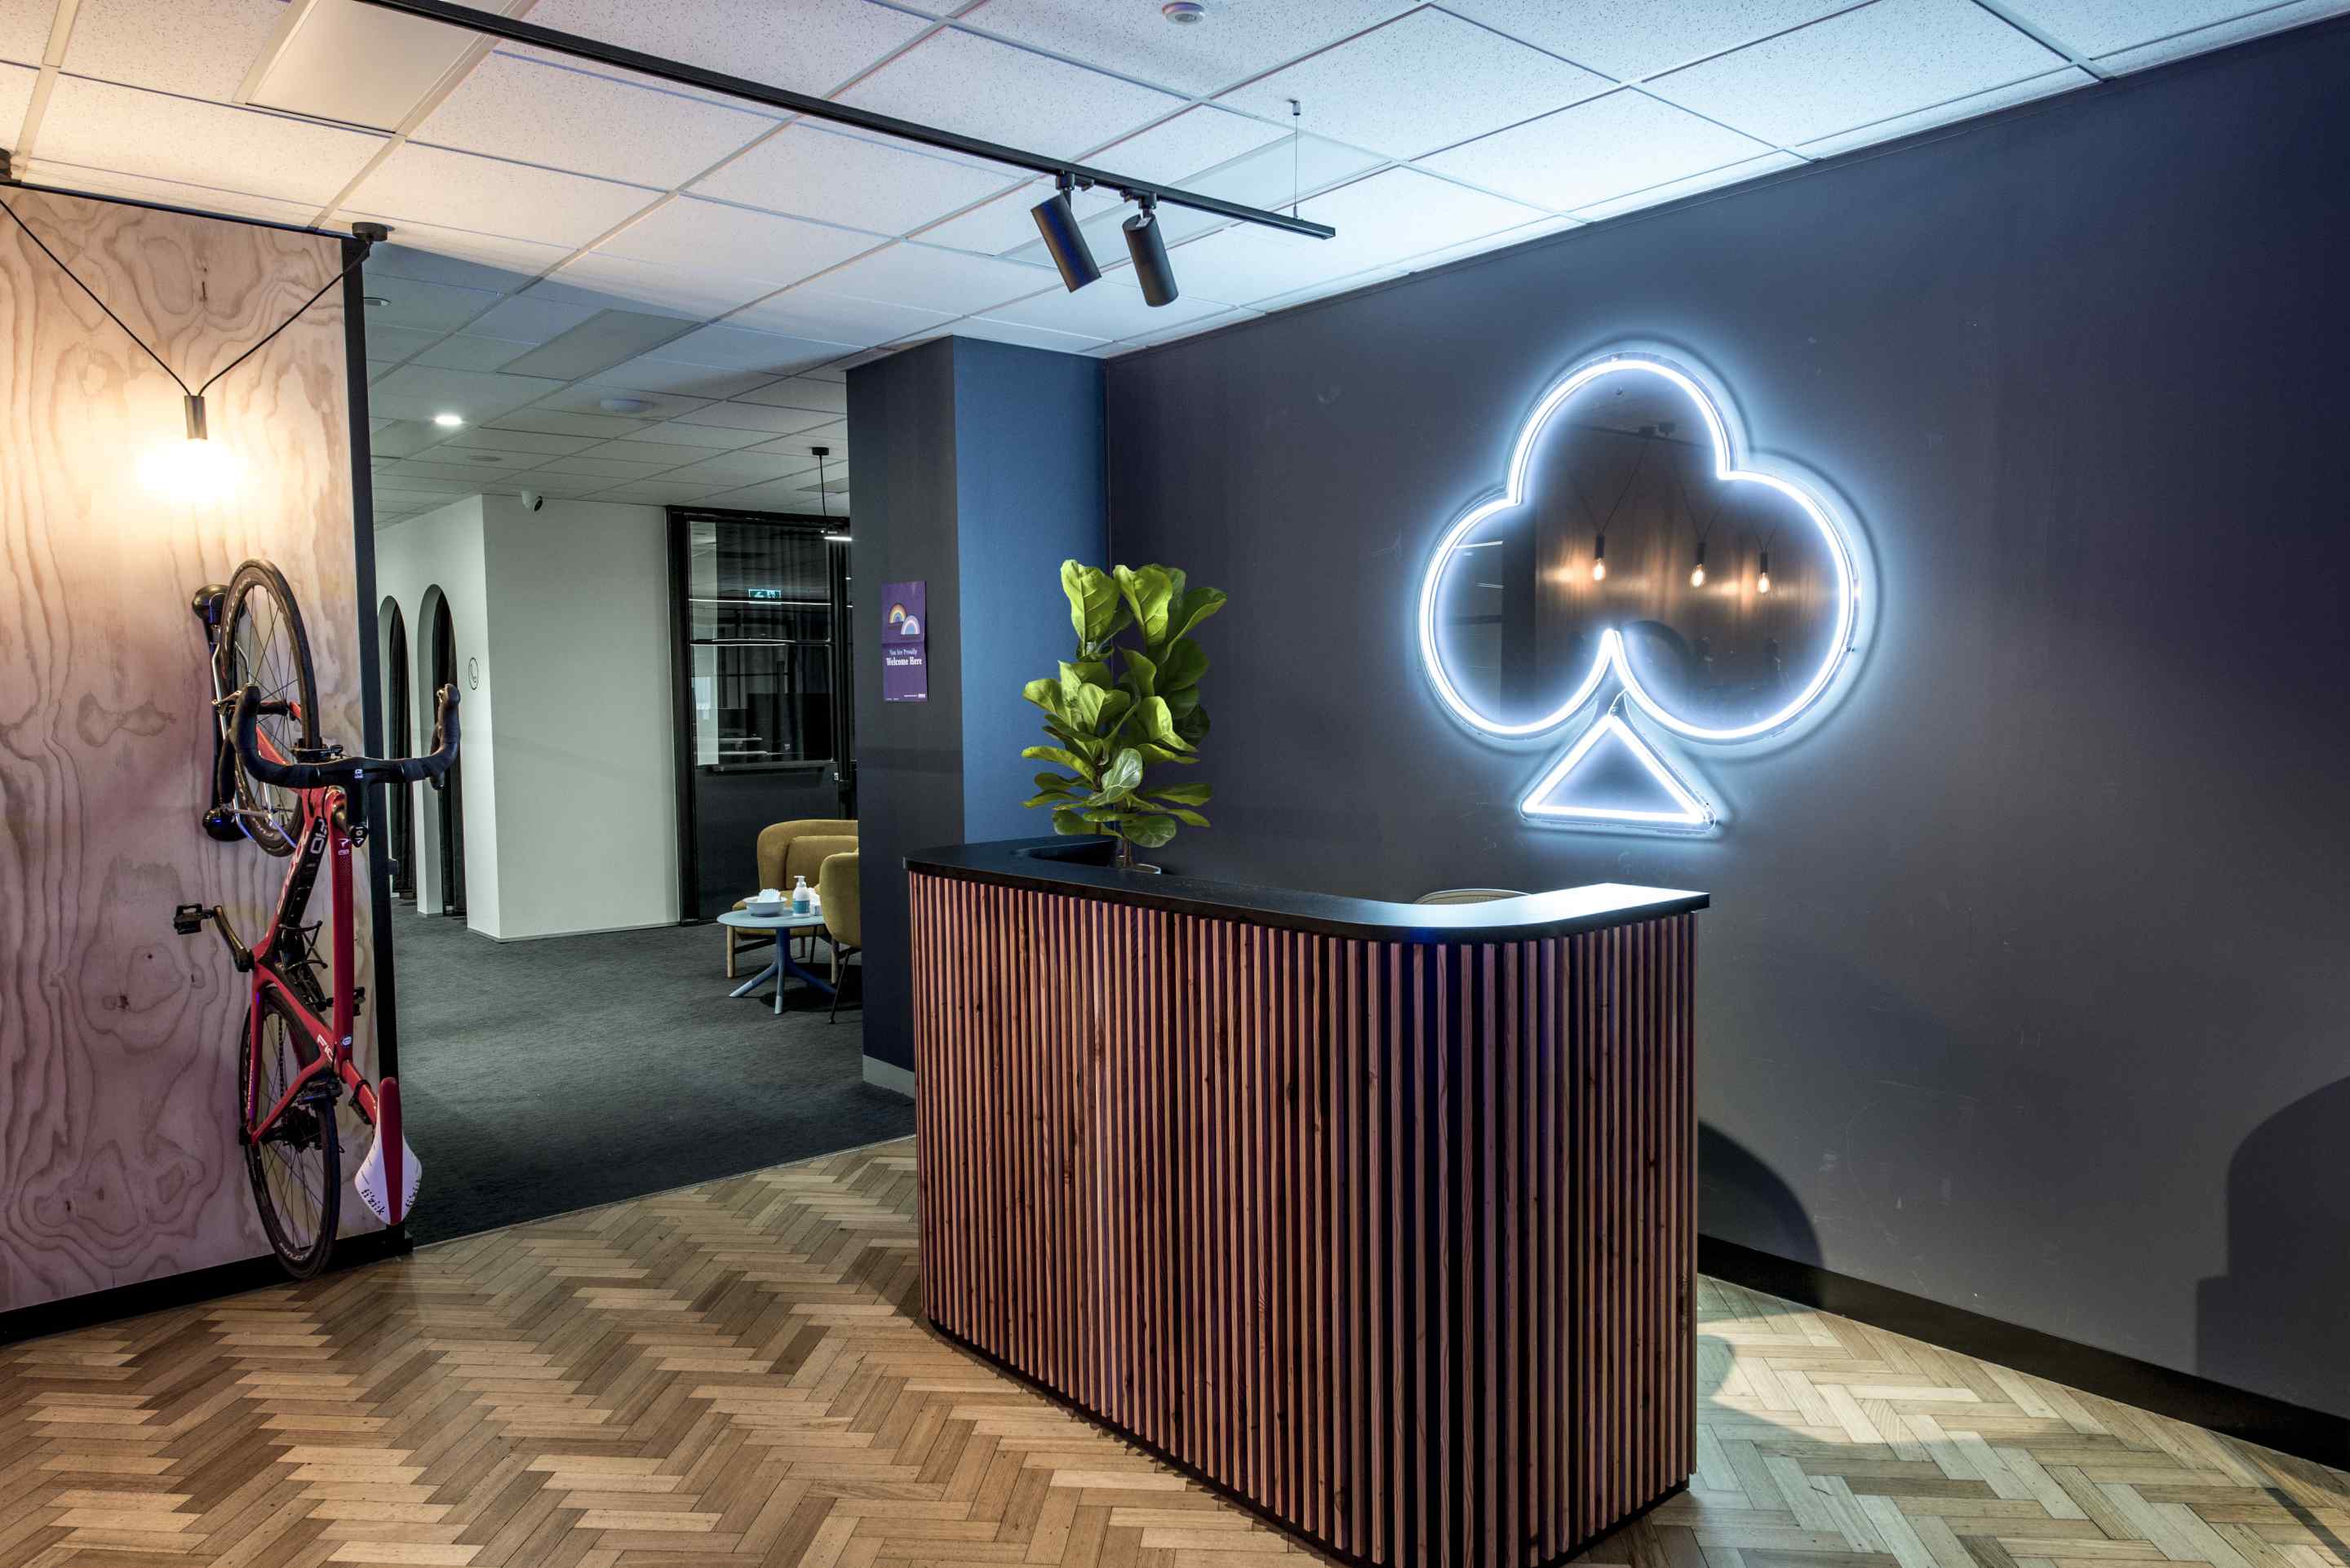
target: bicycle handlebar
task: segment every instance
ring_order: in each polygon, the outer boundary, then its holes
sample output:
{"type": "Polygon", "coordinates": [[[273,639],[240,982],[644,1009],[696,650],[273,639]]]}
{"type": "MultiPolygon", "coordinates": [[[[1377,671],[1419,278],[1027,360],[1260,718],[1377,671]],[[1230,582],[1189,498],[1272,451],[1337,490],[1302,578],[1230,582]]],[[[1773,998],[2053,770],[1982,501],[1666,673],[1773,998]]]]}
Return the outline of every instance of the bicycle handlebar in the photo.
{"type": "Polygon", "coordinates": [[[455,761],[459,743],[459,694],[453,684],[442,687],[438,693],[432,750],[421,757],[384,759],[353,756],[312,763],[282,763],[261,754],[257,729],[261,705],[258,689],[248,685],[238,696],[234,723],[237,753],[247,773],[264,783],[292,789],[313,789],[335,784],[381,782],[414,783],[445,774],[455,761]]]}

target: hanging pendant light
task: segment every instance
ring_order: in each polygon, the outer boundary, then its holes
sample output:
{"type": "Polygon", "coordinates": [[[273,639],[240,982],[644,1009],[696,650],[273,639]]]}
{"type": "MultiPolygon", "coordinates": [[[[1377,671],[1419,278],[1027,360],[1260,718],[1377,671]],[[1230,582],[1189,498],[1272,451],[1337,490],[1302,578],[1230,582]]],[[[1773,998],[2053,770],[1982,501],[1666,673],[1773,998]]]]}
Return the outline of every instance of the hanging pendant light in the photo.
{"type": "Polygon", "coordinates": [[[1690,576],[1690,584],[1694,588],[1701,588],[1707,581],[1706,561],[1706,543],[1701,539],[1696,543],[1694,565],[1690,576]]]}
{"type": "Polygon", "coordinates": [[[1590,576],[1594,583],[1604,582],[1608,574],[1605,558],[1606,542],[1605,532],[1596,534],[1590,576]]]}

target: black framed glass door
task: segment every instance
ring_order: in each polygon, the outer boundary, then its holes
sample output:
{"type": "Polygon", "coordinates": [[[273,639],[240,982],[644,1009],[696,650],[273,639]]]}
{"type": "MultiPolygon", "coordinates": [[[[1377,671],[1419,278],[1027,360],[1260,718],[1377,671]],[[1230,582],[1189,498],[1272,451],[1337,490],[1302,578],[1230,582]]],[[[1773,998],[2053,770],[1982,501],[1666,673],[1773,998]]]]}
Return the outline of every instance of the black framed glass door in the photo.
{"type": "Polygon", "coordinates": [[[754,848],[760,829],[778,821],[855,817],[854,711],[850,668],[851,578],[847,520],[674,508],[670,511],[680,815],[681,911],[687,919],[712,919],[760,885],[754,848]]]}

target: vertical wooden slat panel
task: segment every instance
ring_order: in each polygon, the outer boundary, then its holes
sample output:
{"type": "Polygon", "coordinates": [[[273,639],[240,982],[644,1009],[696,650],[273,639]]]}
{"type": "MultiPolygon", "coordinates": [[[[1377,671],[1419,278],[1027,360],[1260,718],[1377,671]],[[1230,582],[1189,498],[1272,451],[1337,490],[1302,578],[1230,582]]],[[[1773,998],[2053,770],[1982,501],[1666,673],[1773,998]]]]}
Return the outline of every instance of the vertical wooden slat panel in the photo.
{"type": "Polygon", "coordinates": [[[1560,938],[1495,944],[1379,943],[1129,907],[1073,894],[914,873],[911,884],[922,1297],[931,1322],[1259,1506],[1332,1551],[1373,1563],[1532,1565],[1554,1561],[1685,1480],[1694,1460],[1694,916],[1678,915],[1560,938]]]}

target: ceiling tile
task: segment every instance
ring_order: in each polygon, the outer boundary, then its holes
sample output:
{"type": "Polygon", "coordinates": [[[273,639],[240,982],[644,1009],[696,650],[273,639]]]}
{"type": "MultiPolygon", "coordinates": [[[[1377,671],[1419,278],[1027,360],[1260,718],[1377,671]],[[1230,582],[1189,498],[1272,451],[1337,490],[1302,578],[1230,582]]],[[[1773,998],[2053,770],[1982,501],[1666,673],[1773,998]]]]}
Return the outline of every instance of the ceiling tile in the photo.
{"type": "Polygon", "coordinates": [[[1105,4],[1103,0],[991,0],[963,19],[975,27],[1190,94],[1204,96],[1346,37],[1410,8],[1408,0],[1320,0],[1278,5],[1215,3],[1205,26],[1170,26],[1154,4],[1105,4]]]}
{"type": "Polygon", "coordinates": [[[1106,337],[1062,332],[1032,325],[975,317],[956,321],[949,330],[951,335],[983,339],[1077,355],[1109,340],[1106,337]]]}
{"type": "Polygon", "coordinates": [[[1323,136],[1401,158],[1412,158],[1595,96],[1615,83],[1441,10],[1426,8],[1224,95],[1218,101],[1274,120],[1290,117],[1289,99],[1300,101],[1303,124],[1323,136]]]}
{"type": "Polygon", "coordinates": [[[1183,107],[1181,99],[951,28],[933,35],[846,91],[839,101],[1037,152],[1072,157],[1183,107]]]}
{"type": "Polygon", "coordinates": [[[672,481],[665,476],[655,480],[622,483],[597,493],[594,498],[603,503],[650,505],[675,505],[692,504],[705,500],[723,487],[705,483],[693,483],[672,481]]]}
{"type": "Polygon", "coordinates": [[[628,436],[644,428],[648,421],[639,419],[526,409],[502,416],[492,422],[504,430],[598,438],[616,438],[628,436]]]}
{"type": "Polygon", "coordinates": [[[546,297],[535,291],[500,301],[466,328],[469,333],[536,344],[550,340],[596,317],[605,307],[546,297]]]}
{"type": "Polygon", "coordinates": [[[1785,147],[2060,68],[2064,60],[1971,0],[1877,0],[1874,3],[1649,81],[1645,90],[1764,140],[1785,147]]]}
{"type": "Polygon", "coordinates": [[[765,452],[786,452],[814,456],[814,447],[821,445],[829,448],[828,466],[846,469],[847,424],[845,421],[836,420],[825,425],[811,428],[751,450],[765,452]]]}
{"type": "Polygon", "coordinates": [[[556,456],[570,455],[598,443],[592,438],[558,436],[528,431],[503,430],[493,426],[469,426],[448,438],[443,446],[455,448],[556,456]]]}
{"type": "MultiPolygon", "coordinates": [[[[1145,301],[1130,268],[1108,275],[1074,294],[1057,286],[1033,297],[987,311],[983,319],[993,323],[1022,325],[1108,340],[1160,329],[1228,309],[1223,302],[1182,295],[1167,306],[1153,307],[1145,301]]],[[[958,322],[954,331],[964,332],[968,323],[958,322]]]]}
{"type": "MultiPolygon", "coordinates": [[[[2350,11],[2350,0],[2298,0],[2184,32],[2172,33],[2137,47],[2098,55],[2097,67],[2115,73],[2134,71],[2350,11]]],[[[2223,5],[2167,5],[2131,9],[2133,16],[2153,13],[2201,13],[2243,9],[2239,0],[2223,5]]],[[[2036,5],[2015,7],[2017,16],[2027,20],[2043,8],[2072,9],[2036,5]]],[[[2055,42],[2071,46],[2071,29],[2056,32],[2055,42]]],[[[2104,12],[2107,6],[2082,7],[2104,12]]]]}
{"type": "Polygon", "coordinates": [[[751,306],[728,319],[728,324],[788,337],[864,348],[943,324],[953,317],[946,312],[838,296],[820,296],[798,288],[751,306]]]}
{"type": "MultiPolygon", "coordinates": [[[[0,5],[0,60],[37,67],[41,63],[52,27],[57,0],[9,0],[0,5]]],[[[12,140],[16,134],[16,126],[8,125],[6,133],[12,140]]]]}
{"type": "Polygon", "coordinates": [[[787,5],[770,0],[539,0],[528,15],[531,22],[800,92],[827,95],[920,33],[929,24],[914,16],[865,0],[794,0],[787,5]]]}
{"type": "Polygon", "coordinates": [[[2093,57],[2195,30],[2266,9],[2256,0],[2006,0],[2006,12],[2058,47],[2083,57],[2093,57]]]}
{"type": "Polygon", "coordinates": [[[816,464],[812,457],[781,452],[732,452],[709,457],[671,471],[666,477],[681,482],[738,486],[775,480],[815,471],[816,464]]]}
{"type": "Polygon", "coordinates": [[[1802,164],[1803,159],[1783,151],[1773,152],[1578,209],[1574,216],[1586,222],[1596,222],[1631,212],[1645,209],[1802,164]]]}
{"type": "Polygon", "coordinates": [[[2071,67],[2007,86],[1799,145],[1795,151],[1809,158],[1822,158],[1981,115],[2017,104],[2092,84],[2097,79],[2080,68],[2071,67]]]}
{"type": "Polygon", "coordinates": [[[30,67],[0,63],[0,135],[14,146],[37,80],[37,70],[30,67]]]}
{"type": "Polygon", "coordinates": [[[698,407],[711,400],[691,394],[664,392],[653,389],[611,384],[581,382],[567,386],[532,405],[531,412],[566,413],[588,416],[609,414],[631,420],[642,425],[663,421],[698,407]],[[627,399],[634,406],[615,410],[603,407],[608,400],[627,399]]]}
{"type": "Polygon", "coordinates": [[[395,487],[425,483],[477,486],[495,483],[512,472],[526,472],[546,460],[533,454],[505,454],[492,452],[456,454],[444,461],[437,449],[430,460],[399,462],[382,470],[386,483],[395,487]],[[515,463],[506,462],[510,456],[516,460],[515,463]]]}
{"type": "Polygon", "coordinates": [[[1215,317],[1206,317],[1159,332],[1142,335],[1110,345],[1108,357],[1119,352],[1127,352],[1165,342],[1170,342],[1258,318],[1263,313],[1252,309],[1236,308],[1215,317]]]}
{"type": "Polygon", "coordinates": [[[1625,89],[1426,159],[1424,167],[1564,212],[1760,155],[1769,150],[1763,143],[1634,91],[1625,89]]]}
{"type": "Polygon", "coordinates": [[[534,245],[443,230],[401,228],[400,241],[379,244],[371,251],[365,266],[366,276],[390,275],[507,293],[524,287],[568,253],[560,247],[534,245]],[[506,266],[457,253],[497,246],[516,264],[506,266]],[[468,248],[467,240],[480,243],[468,248]]]}
{"type": "Polygon", "coordinates": [[[830,412],[836,415],[845,415],[847,409],[846,382],[802,376],[782,380],[737,400],[830,412]]]}
{"type": "Polygon", "coordinates": [[[656,310],[701,320],[722,315],[775,291],[777,285],[770,280],[723,274],[710,269],[668,266],[593,252],[573,258],[523,296],[557,299],[571,303],[605,302],[605,307],[637,311],[656,310]]]}
{"type": "Polygon", "coordinates": [[[692,187],[701,194],[895,236],[1003,189],[1022,177],[1021,171],[1000,166],[981,167],[925,153],[903,143],[879,140],[802,121],[790,126],[692,187]]]}
{"type": "MultiPolygon", "coordinates": [[[[43,157],[35,159],[40,172],[32,178],[64,188],[273,222],[307,225],[317,212],[316,202],[294,202],[100,170],[87,169],[43,157]]],[[[36,72],[12,67],[0,67],[0,126],[13,126],[25,110],[23,100],[11,105],[13,78],[21,77],[28,90],[36,72]]]]}
{"type": "Polygon", "coordinates": [[[372,360],[401,361],[409,359],[442,341],[443,334],[438,330],[400,327],[380,322],[369,322],[365,336],[367,358],[372,360]]]}
{"type": "MultiPolygon", "coordinates": [[[[602,396],[671,397],[702,400],[721,400],[760,387],[774,379],[772,372],[749,371],[646,357],[614,366],[580,385],[594,389],[602,396]]],[[[821,357],[828,358],[841,350],[829,347],[821,357]]]]}
{"type": "Polygon", "coordinates": [[[288,36],[275,49],[252,92],[253,102],[301,115],[390,130],[402,127],[445,81],[452,85],[465,66],[487,52],[487,43],[467,29],[432,22],[349,0],[317,0],[292,8],[300,14],[288,36]]]}
{"type": "Polygon", "coordinates": [[[661,444],[706,448],[715,450],[733,450],[763,444],[767,438],[764,431],[737,430],[715,426],[691,424],[671,421],[649,426],[632,438],[631,444],[661,444]]]}
{"type": "Polygon", "coordinates": [[[700,366],[763,372],[767,381],[837,358],[852,344],[807,339],[748,329],[730,322],[702,327],[650,352],[647,358],[700,366]]]}
{"type": "Polygon", "coordinates": [[[617,479],[639,479],[661,472],[676,463],[629,462],[595,455],[560,457],[546,461],[537,472],[577,477],[604,477],[617,479]]]}
{"type": "Polygon", "coordinates": [[[370,392],[371,411],[380,415],[407,419],[431,419],[444,411],[457,412],[469,423],[482,423],[512,411],[559,389],[561,383],[545,379],[453,370],[411,365],[399,369],[375,384],[370,392]]]}
{"type": "Polygon", "coordinates": [[[416,140],[619,181],[671,189],[775,128],[775,119],[611,75],[502,48],[482,60],[412,133],[416,140]]]}
{"type": "Polygon", "coordinates": [[[838,296],[905,305],[958,315],[972,313],[1024,296],[1058,278],[1048,269],[903,242],[850,262],[796,290],[817,296],[838,296]]]}
{"type": "Polygon", "coordinates": [[[757,431],[773,436],[787,435],[834,422],[836,416],[821,411],[750,404],[738,401],[718,401],[680,416],[678,421],[757,431]]]}
{"type": "Polygon", "coordinates": [[[356,209],[492,234],[576,247],[595,239],[657,199],[659,193],[633,186],[409,142],[396,150],[361,183],[348,205],[356,209]]]}
{"type": "Polygon", "coordinates": [[[542,344],[535,346],[505,368],[511,373],[545,376],[567,380],[596,374],[614,365],[654,350],[690,330],[687,321],[676,316],[606,309],[542,344]]]}
{"type": "Polygon", "coordinates": [[[370,453],[379,467],[388,459],[411,456],[442,444],[452,432],[433,425],[428,421],[371,419],[370,453]]]}
{"type": "MultiPolygon", "coordinates": [[[[1054,193],[1053,182],[1039,180],[919,232],[922,243],[997,256],[1024,246],[1039,245],[1039,233],[1033,216],[1033,208],[1054,193]]],[[[1078,193],[1072,203],[1081,213],[1104,211],[1117,203],[1116,196],[1096,192],[1078,193]]]]}
{"type": "Polygon", "coordinates": [[[1555,0],[1447,0],[1449,8],[1595,71],[1629,81],[1748,44],[1848,7],[1854,0],[1676,0],[1669,11],[1660,11],[1654,0],[1578,0],[1570,5],[1555,0]]]}
{"type": "MultiPolygon", "coordinates": [[[[820,515],[820,502],[806,475],[801,474],[724,492],[714,498],[716,504],[731,508],[820,515]]],[[[833,512],[845,517],[846,508],[838,505],[837,496],[833,512]]]]}
{"type": "Polygon", "coordinates": [[[364,285],[367,297],[384,302],[367,306],[366,328],[371,335],[379,327],[428,330],[444,334],[466,326],[499,301],[500,296],[491,292],[416,281],[409,278],[367,276],[364,285]]]}
{"type": "Polygon", "coordinates": [[[881,241],[868,234],[712,201],[680,196],[650,212],[599,245],[596,254],[674,268],[712,271],[769,281],[770,289],[795,283],[876,246],[881,241]]]}
{"type": "MultiPolygon", "coordinates": [[[[225,103],[232,99],[288,14],[283,0],[179,0],[161,7],[148,0],[80,0],[61,69],[73,74],[225,103]]],[[[26,9],[46,13],[51,8],[47,0],[26,9]]]]}
{"type": "Polygon", "coordinates": [[[104,170],[208,185],[317,205],[330,202],[384,144],[379,136],[60,75],[56,81],[39,130],[38,157],[104,170]]]}

